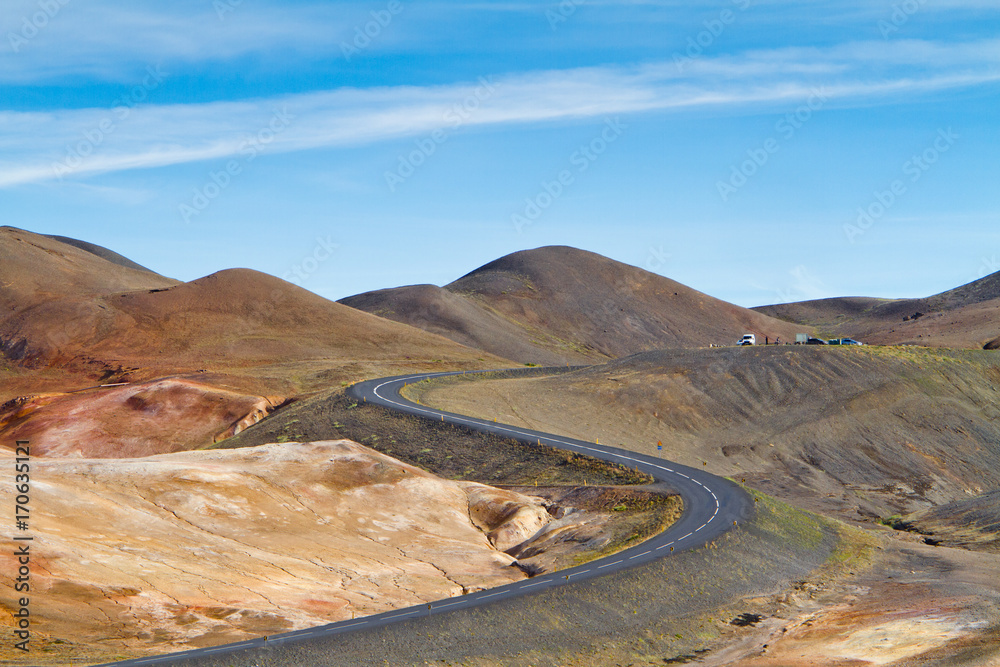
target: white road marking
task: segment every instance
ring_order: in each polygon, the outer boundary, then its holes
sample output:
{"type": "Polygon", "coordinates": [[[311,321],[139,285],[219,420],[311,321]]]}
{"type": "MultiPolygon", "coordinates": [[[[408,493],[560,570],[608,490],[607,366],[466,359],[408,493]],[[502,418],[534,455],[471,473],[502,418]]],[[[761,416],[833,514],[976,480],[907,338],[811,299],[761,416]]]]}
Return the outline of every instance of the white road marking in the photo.
{"type": "Polygon", "coordinates": [[[382,620],[386,621],[401,618],[403,618],[414,615],[417,612],[412,611],[410,612],[396,615],[383,618],[382,620]]]}
{"type": "Polygon", "coordinates": [[[433,606],[432,609],[441,609],[461,604],[468,602],[468,600],[459,600],[459,601],[446,604],[433,606]]]}

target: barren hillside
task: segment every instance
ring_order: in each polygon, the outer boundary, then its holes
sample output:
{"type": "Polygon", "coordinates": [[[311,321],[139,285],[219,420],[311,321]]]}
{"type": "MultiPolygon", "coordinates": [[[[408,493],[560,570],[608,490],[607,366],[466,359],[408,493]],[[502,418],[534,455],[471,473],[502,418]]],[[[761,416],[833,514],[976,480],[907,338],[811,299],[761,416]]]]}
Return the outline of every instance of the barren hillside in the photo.
{"type": "Polygon", "coordinates": [[[545,364],[559,364],[607,359],[658,348],[706,347],[712,344],[733,344],[743,333],[752,332],[761,338],[793,340],[800,327],[721,301],[656,274],[588,252],[561,245],[514,253],[485,265],[443,288],[427,285],[382,290],[342,299],[341,303],[427,330],[517,361],[545,364]]]}
{"type": "Polygon", "coordinates": [[[505,361],[424,331],[382,319],[325,299],[272,276],[245,269],[226,270],[185,284],[159,276],[108,250],[72,239],[61,240],[7,227],[0,230],[0,374],[5,380],[0,402],[30,393],[80,388],[101,382],[148,380],[169,374],[211,371],[196,380],[224,383],[243,392],[292,395],[334,382],[437,365],[448,368],[505,365],[505,361]]]}
{"type": "Polygon", "coordinates": [[[1000,271],[954,289],[930,297],[917,299],[880,299],[860,297],[837,298],[757,307],[755,311],[777,318],[817,329],[827,336],[846,336],[877,344],[910,344],[943,347],[980,348],[1000,336],[1000,271]]]}
{"type": "Polygon", "coordinates": [[[858,519],[904,513],[969,497],[1000,486],[1000,407],[1000,358],[987,351],[941,351],[923,348],[782,347],[660,351],[636,355],[579,371],[543,379],[431,383],[421,395],[423,401],[437,407],[578,437],[599,437],[602,443],[623,443],[628,447],[744,480],[750,485],[806,507],[858,519]]]}

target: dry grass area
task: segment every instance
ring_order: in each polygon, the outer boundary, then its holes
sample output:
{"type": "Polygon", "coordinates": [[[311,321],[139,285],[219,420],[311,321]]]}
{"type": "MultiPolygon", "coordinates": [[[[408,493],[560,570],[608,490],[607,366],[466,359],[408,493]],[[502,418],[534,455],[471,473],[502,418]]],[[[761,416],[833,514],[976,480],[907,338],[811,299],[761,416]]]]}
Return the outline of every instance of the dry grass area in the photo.
{"type": "MultiPolygon", "coordinates": [[[[827,549],[822,525],[834,525],[840,538],[824,564],[782,590],[747,598],[739,608],[720,606],[700,628],[704,634],[673,655],[656,657],[636,651],[630,639],[602,655],[600,664],[696,664],[756,667],[787,665],[1000,665],[1000,562],[996,554],[996,493],[968,498],[988,483],[994,467],[993,397],[997,363],[989,353],[906,348],[774,349],[652,353],[546,379],[433,382],[413,389],[426,404],[573,436],[598,432],[602,441],[652,453],[657,439],[664,443],[664,455],[769,488],[794,504],[819,509],[866,527],[864,531],[804,513],[758,492],[758,525],[804,548],[827,549]],[[920,532],[890,531],[871,519],[894,507],[928,508],[900,519],[920,532]],[[852,450],[850,436],[861,427],[871,445],[852,450]],[[829,467],[824,443],[851,467],[829,467]],[[853,498],[856,505],[845,507],[843,498],[853,498]],[[733,626],[741,613],[745,626],[733,626]]],[[[574,664],[569,656],[536,649],[530,661],[509,657],[460,663],[474,665],[574,664]]],[[[774,550],[773,558],[784,559],[782,548],[774,550]]]]}
{"type": "Polygon", "coordinates": [[[754,487],[807,508],[852,520],[872,521],[880,517],[911,512],[973,496],[1000,485],[1000,419],[995,386],[1000,374],[1000,360],[991,352],[911,348],[775,346],[651,352],[544,379],[438,381],[412,387],[429,406],[580,438],[589,438],[707,469],[715,473],[745,480],[754,487]]]}

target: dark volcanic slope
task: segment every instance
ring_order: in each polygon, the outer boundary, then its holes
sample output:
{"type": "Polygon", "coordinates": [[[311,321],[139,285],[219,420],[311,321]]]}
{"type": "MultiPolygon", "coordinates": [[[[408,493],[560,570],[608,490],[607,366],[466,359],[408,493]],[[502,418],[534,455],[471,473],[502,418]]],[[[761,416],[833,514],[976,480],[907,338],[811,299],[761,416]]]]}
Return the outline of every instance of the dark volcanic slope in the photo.
{"type": "Polygon", "coordinates": [[[754,311],[788,321],[817,328],[826,335],[859,337],[869,342],[885,344],[918,344],[948,347],[981,347],[1000,334],[1000,271],[954,289],[927,298],[890,300],[861,297],[836,298],[757,307],[754,311]]]}
{"type": "Polygon", "coordinates": [[[800,327],[715,299],[662,276],[585,251],[560,245],[513,253],[480,268],[444,287],[416,286],[372,292],[344,299],[341,303],[434,332],[505,357],[533,363],[559,363],[617,357],[641,351],[670,347],[695,347],[734,343],[743,333],[754,332],[760,338],[792,340],[800,327]]]}
{"type": "Polygon", "coordinates": [[[949,546],[960,546],[1000,552],[1000,489],[971,498],[924,510],[906,517],[905,526],[931,536],[934,540],[949,546]]]}
{"type": "Polygon", "coordinates": [[[1000,355],[982,350],[948,350],[916,347],[760,346],[751,348],[650,351],[544,379],[489,380],[431,386],[419,398],[429,406],[578,437],[582,433],[644,453],[654,453],[661,442],[663,456],[688,465],[704,464],[711,473],[746,480],[750,486],[806,507],[854,519],[899,514],[962,500],[1000,487],[1000,355]]]}
{"type": "Polygon", "coordinates": [[[45,235],[46,237],[60,242],[83,250],[115,264],[128,268],[152,273],[156,273],[149,269],[105,247],[84,241],[68,237],[56,235],[45,235]]]}
{"type": "Polygon", "coordinates": [[[547,364],[562,364],[563,357],[542,349],[530,341],[522,328],[498,314],[478,305],[474,301],[435,285],[416,285],[398,288],[379,290],[344,299],[340,303],[375,315],[420,328],[426,331],[444,336],[469,347],[486,350],[508,359],[521,359],[547,364]]]}

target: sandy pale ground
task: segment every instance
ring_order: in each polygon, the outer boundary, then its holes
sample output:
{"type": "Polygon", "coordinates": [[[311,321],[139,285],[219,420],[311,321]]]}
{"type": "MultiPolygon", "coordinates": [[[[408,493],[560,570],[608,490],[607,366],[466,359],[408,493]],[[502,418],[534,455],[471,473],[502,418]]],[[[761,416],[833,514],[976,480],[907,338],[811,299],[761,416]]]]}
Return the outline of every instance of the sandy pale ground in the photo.
{"type": "Polygon", "coordinates": [[[994,555],[924,545],[911,535],[884,534],[881,545],[865,572],[847,573],[845,577],[800,584],[790,592],[754,601],[763,619],[752,627],[727,629],[715,648],[701,656],[698,665],[760,667],[826,665],[1000,665],[1000,560],[994,555]]]}
{"type": "MultiPolygon", "coordinates": [[[[119,655],[142,655],[216,644],[327,623],[457,595],[522,579],[526,576],[501,549],[523,542],[552,519],[539,499],[476,484],[447,481],[347,440],[325,442],[273,444],[251,449],[186,452],[134,459],[33,459],[30,496],[31,574],[31,611],[34,630],[32,661],[48,654],[104,659],[119,655]]],[[[13,608],[13,554],[5,549],[1,571],[4,607],[13,608]]],[[[0,487],[4,507],[13,510],[15,499],[11,485],[0,487]]],[[[6,642],[1,655],[15,664],[23,658],[6,642]]],[[[12,468],[12,453],[4,449],[1,459],[12,468]]]]}

